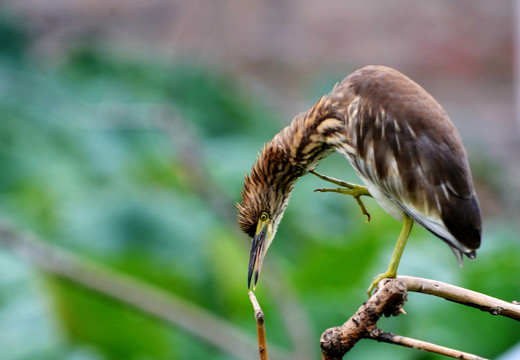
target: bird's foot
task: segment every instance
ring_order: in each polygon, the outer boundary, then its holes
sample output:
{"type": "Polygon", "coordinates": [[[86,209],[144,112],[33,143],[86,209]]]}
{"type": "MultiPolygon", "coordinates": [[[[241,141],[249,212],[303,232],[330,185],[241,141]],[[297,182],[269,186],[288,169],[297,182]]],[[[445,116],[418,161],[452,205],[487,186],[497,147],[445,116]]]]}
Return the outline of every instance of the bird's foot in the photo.
{"type": "Polygon", "coordinates": [[[321,174],[311,169],[310,173],[316,176],[321,179],[332,183],[345,188],[354,190],[360,196],[364,195],[365,196],[372,196],[369,192],[367,188],[364,186],[355,184],[341,180],[321,174]]]}
{"type": "Polygon", "coordinates": [[[352,196],[355,199],[359,206],[363,215],[367,216],[367,222],[369,222],[371,218],[365,206],[360,197],[363,196],[371,196],[367,188],[364,186],[351,183],[340,180],[324,175],[318,173],[314,171],[309,171],[314,175],[318,177],[323,180],[333,183],[337,185],[342,186],[342,188],[322,188],[314,190],[316,192],[336,192],[338,193],[352,196]]]}
{"type": "Polygon", "coordinates": [[[375,290],[377,287],[380,281],[386,278],[394,278],[396,277],[396,273],[395,271],[393,272],[389,270],[385,271],[387,272],[378,275],[374,277],[370,285],[367,290],[368,298],[370,298],[372,294],[373,290],[375,290]]]}

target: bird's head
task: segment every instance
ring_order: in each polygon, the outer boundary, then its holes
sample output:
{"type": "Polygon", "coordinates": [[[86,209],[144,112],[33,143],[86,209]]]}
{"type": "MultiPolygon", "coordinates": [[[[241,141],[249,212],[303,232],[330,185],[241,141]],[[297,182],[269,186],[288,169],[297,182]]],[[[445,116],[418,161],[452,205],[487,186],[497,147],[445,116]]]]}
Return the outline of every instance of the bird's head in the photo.
{"type": "MultiPolygon", "coordinates": [[[[283,129],[269,142],[264,146],[253,167],[250,174],[246,175],[241,196],[242,200],[237,206],[239,211],[238,222],[243,231],[252,238],[248,275],[248,287],[251,288],[251,281],[254,273],[253,288],[256,286],[265,255],[274,238],[278,226],[286,209],[293,186],[297,179],[315,167],[319,161],[332,152],[332,147],[324,143],[324,135],[337,131],[338,121],[330,121],[328,100],[325,96],[306,113],[298,114],[289,125],[283,129]]],[[[342,120],[339,125],[343,126],[342,120]]]]}
{"type": "Polygon", "coordinates": [[[243,231],[252,238],[248,271],[248,287],[251,288],[251,282],[254,273],[253,289],[256,287],[265,255],[275,236],[278,226],[287,206],[294,182],[300,175],[285,162],[283,156],[272,143],[268,143],[263,149],[251,171],[250,175],[246,175],[241,195],[242,199],[237,205],[238,211],[238,223],[243,231]]]}

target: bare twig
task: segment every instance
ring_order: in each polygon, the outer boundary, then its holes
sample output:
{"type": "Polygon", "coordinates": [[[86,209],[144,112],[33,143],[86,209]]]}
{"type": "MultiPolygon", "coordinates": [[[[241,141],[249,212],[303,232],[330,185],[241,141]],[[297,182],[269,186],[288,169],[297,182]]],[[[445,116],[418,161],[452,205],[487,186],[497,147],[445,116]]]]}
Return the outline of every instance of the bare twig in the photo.
{"type": "MultiPolygon", "coordinates": [[[[243,330],[197,305],[159,288],[91,261],[87,261],[67,251],[35,239],[32,235],[21,233],[0,221],[0,245],[47,272],[68,280],[134,308],[142,312],[179,327],[186,331],[229,354],[242,359],[255,359],[255,342],[244,334],[243,330]]],[[[278,358],[290,358],[285,351],[271,347],[271,352],[278,358]]]]}
{"type": "Polygon", "coordinates": [[[260,360],[268,360],[267,347],[265,333],[265,323],[264,314],[253,292],[249,290],[249,295],[251,302],[253,306],[256,323],[257,327],[258,347],[259,352],[260,360]]]}
{"type": "Polygon", "coordinates": [[[520,305],[516,302],[511,303],[480,293],[438,281],[408,276],[398,276],[397,279],[404,283],[408,291],[423,293],[433,295],[439,297],[468,306],[477,308],[483,311],[487,311],[493,315],[500,315],[520,321],[520,305]]]}
{"type": "Polygon", "coordinates": [[[385,279],[380,283],[377,291],[349,320],[340,327],[331,328],[325,331],[321,337],[322,359],[327,360],[339,360],[360,340],[365,338],[423,350],[459,359],[472,360],[480,360],[485,359],[475,355],[418,340],[384,332],[377,328],[376,324],[381,316],[398,315],[402,310],[402,306],[406,300],[408,291],[422,292],[440,297],[469,306],[478,308],[495,315],[502,315],[519,321],[520,313],[520,306],[517,302],[509,303],[480,293],[437,281],[407,276],[399,276],[395,279],[385,279]]]}
{"type": "Polygon", "coordinates": [[[340,327],[330,328],[323,333],[320,340],[322,352],[322,360],[340,360],[361,338],[368,338],[370,332],[374,330],[377,322],[381,316],[386,315],[397,314],[406,300],[406,289],[401,282],[386,279],[381,281],[384,282],[366,303],[364,303],[352,317],[340,327]]]}
{"type": "Polygon", "coordinates": [[[486,359],[475,355],[456,350],[431,343],[407,337],[397,335],[385,332],[379,329],[375,329],[369,333],[369,337],[380,342],[389,343],[422,350],[463,360],[486,360],[486,359]]]}

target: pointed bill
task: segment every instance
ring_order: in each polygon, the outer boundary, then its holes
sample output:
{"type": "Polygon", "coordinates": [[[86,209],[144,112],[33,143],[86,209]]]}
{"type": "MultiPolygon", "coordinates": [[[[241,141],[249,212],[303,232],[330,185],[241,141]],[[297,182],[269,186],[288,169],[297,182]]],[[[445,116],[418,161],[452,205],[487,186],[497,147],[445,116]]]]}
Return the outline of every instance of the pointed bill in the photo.
{"type": "Polygon", "coordinates": [[[253,290],[255,289],[262,266],[263,260],[268,246],[266,246],[267,241],[268,227],[268,222],[266,222],[261,226],[259,226],[255,235],[252,240],[252,243],[250,253],[248,273],[248,288],[251,289],[251,282],[254,272],[254,277],[253,290]]]}

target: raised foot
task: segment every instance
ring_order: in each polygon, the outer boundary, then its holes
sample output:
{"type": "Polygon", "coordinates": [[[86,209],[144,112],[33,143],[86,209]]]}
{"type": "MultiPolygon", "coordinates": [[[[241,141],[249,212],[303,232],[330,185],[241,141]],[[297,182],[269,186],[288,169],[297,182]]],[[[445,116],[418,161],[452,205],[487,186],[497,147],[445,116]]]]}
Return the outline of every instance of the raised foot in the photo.
{"type": "Polygon", "coordinates": [[[310,173],[316,176],[321,179],[332,183],[342,187],[345,188],[353,190],[358,196],[372,196],[369,192],[367,188],[364,186],[355,184],[341,180],[321,174],[311,169],[310,173]]]}
{"type": "Polygon", "coordinates": [[[365,206],[360,197],[363,196],[371,196],[371,195],[366,187],[336,179],[313,171],[309,171],[314,175],[318,177],[323,180],[333,183],[337,185],[342,186],[342,188],[322,188],[314,190],[316,192],[334,192],[351,196],[355,199],[358,204],[363,215],[367,216],[367,222],[369,222],[371,218],[365,206]]]}
{"type": "Polygon", "coordinates": [[[385,271],[387,272],[378,275],[374,277],[370,285],[367,290],[368,297],[370,298],[374,289],[376,289],[380,281],[386,278],[395,278],[396,276],[396,272],[393,272],[389,270],[385,271]]]}

